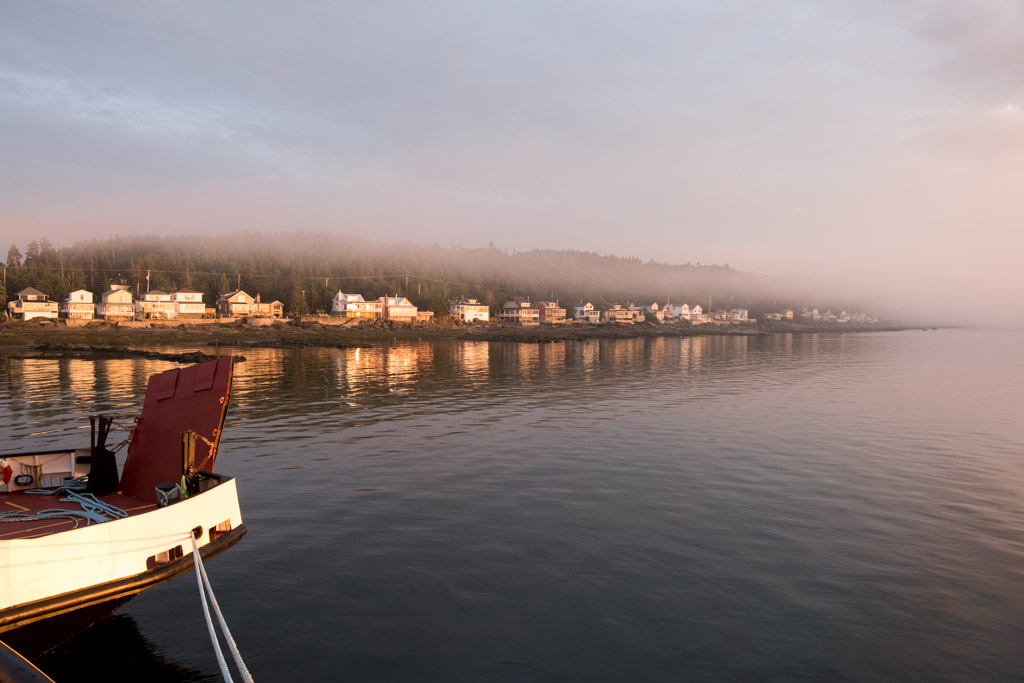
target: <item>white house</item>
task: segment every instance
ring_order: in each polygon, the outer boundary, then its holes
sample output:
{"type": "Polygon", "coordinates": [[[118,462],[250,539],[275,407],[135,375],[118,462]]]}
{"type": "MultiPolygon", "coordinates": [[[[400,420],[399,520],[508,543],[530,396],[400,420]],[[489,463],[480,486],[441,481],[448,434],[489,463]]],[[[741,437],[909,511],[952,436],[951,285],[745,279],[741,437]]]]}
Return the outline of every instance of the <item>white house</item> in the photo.
{"type": "Polygon", "coordinates": [[[366,301],[361,294],[344,293],[340,289],[332,300],[332,313],[340,314],[346,317],[377,318],[382,317],[383,306],[380,300],[366,301]]]}
{"type": "Polygon", "coordinates": [[[95,313],[95,307],[92,293],[86,290],[77,290],[70,293],[65,301],[60,304],[60,315],[66,319],[79,320],[93,320],[95,313]]]}
{"type": "Polygon", "coordinates": [[[8,303],[8,312],[11,317],[27,321],[35,318],[54,319],[58,318],[58,303],[49,301],[48,295],[33,288],[29,287],[17,292],[17,299],[8,303]]]}
{"type": "Polygon", "coordinates": [[[383,319],[404,322],[415,322],[417,315],[417,307],[410,302],[406,297],[397,296],[384,296],[377,299],[381,306],[383,319]]]}
{"type": "Polygon", "coordinates": [[[130,290],[112,283],[112,289],[105,292],[101,295],[101,301],[96,307],[96,317],[108,321],[128,321],[134,318],[133,296],[130,290]]]}
{"type": "Polygon", "coordinates": [[[181,289],[171,294],[171,299],[174,305],[174,310],[175,316],[179,319],[197,319],[205,317],[205,306],[202,293],[191,289],[181,289]]]}
{"type": "Polygon", "coordinates": [[[468,299],[464,296],[449,303],[449,314],[466,322],[477,321],[487,322],[489,319],[489,306],[480,303],[477,299],[468,299]]]}
{"type": "Polygon", "coordinates": [[[696,324],[706,322],[702,307],[698,304],[695,304],[690,310],[690,318],[691,323],[696,324]]]}
{"type": "Polygon", "coordinates": [[[748,309],[740,308],[733,308],[728,311],[728,315],[730,320],[738,322],[747,322],[749,319],[749,313],[748,309]]]}
{"type": "Polygon", "coordinates": [[[143,294],[140,299],[134,301],[134,315],[136,320],[161,320],[174,319],[176,315],[175,305],[171,294],[157,290],[153,290],[143,294]]]}
{"type": "Polygon", "coordinates": [[[582,301],[574,307],[574,316],[576,320],[591,323],[597,323],[600,319],[600,311],[596,310],[590,301],[585,303],[582,301]]]}

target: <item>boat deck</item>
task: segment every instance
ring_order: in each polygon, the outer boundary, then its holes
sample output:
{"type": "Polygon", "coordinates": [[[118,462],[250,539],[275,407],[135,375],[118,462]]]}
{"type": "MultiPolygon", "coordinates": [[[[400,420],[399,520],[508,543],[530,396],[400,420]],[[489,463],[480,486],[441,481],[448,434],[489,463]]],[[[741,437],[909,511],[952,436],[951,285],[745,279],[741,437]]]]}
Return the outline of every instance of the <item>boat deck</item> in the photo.
{"type": "MultiPolygon", "coordinates": [[[[82,527],[91,522],[86,519],[50,519],[15,521],[0,521],[0,541],[6,540],[36,538],[70,530],[77,527],[82,527]]],[[[83,508],[76,502],[60,502],[66,495],[60,494],[30,494],[24,491],[0,492],[0,513],[19,512],[30,514],[49,509],[63,509],[80,512],[83,508]]],[[[153,503],[148,503],[123,494],[113,493],[99,498],[102,502],[119,508],[133,516],[158,507],[153,503]]]]}

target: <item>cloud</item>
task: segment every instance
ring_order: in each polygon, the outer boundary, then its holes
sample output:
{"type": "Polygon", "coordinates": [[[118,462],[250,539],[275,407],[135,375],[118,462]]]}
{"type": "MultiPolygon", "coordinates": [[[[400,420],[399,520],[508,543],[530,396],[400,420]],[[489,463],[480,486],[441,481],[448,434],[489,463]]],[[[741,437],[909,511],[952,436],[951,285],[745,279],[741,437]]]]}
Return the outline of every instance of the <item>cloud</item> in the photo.
{"type": "Polygon", "coordinates": [[[142,90],[111,83],[88,83],[42,74],[21,73],[9,71],[0,71],[0,103],[6,108],[16,106],[39,111],[59,112],[62,118],[71,122],[97,123],[109,125],[117,131],[152,135],[218,137],[227,138],[238,132],[238,122],[229,115],[225,107],[212,103],[195,103],[166,101],[142,90]]]}

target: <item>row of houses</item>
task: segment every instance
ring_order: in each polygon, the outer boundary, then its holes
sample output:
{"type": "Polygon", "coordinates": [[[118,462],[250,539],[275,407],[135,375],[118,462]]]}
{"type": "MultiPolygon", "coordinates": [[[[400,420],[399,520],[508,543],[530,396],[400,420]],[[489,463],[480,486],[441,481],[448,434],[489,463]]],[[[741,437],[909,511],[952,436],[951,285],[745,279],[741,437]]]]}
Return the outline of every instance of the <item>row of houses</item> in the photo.
{"type": "Polygon", "coordinates": [[[17,293],[17,298],[8,303],[8,313],[11,318],[25,320],[38,318],[51,319],[63,318],[73,320],[102,320],[113,322],[136,320],[185,320],[218,317],[254,317],[283,318],[283,305],[278,301],[262,303],[259,295],[252,297],[240,289],[220,296],[214,308],[206,308],[201,291],[182,289],[170,293],[154,290],[135,297],[124,279],[111,280],[111,289],[101,294],[98,302],[94,300],[94,294],[87,290],[73,290],[63,302],[50,301],[49,295],[30,287],[17,293]]]}
{"type": "MultiPolygon", "coordinates": [[[[673,320],[685,320],[695,324],[713,321],[746,322],[749,318],[747,309],[721,310],[707,316],[701,306],[667,304],[663,307],[656,303],[639,307],[632,303],[614,304],[605,310],[596,309],[591,302],[580,302],[573,307],[573,317],[569,318],[569,311],[556,300],[531,301],[528,297],[516,297],[505,302],[495,317],[502,322],[518,325],[563,324],[572,320],[595,323],[608,322],[632,324],[649,319],[658,321],[673,320]]],[[[386,296],[371,300],[365,299],[362,294],[339,291],[332,300],[332,314],[352,318],[385,319],[410,322],[427,318],[434,314],[418,310],[405,296],[386,296]]],[[[449,301],[448,312],[451,317],[466,322],[488,322],[491,318],[491,309],[477,299],[463,296],[449,301]]]]}
{"type": "MultiPolygon", "coordinates": [[[[686,304],[666,304],[662,306],[655,302],[649,305],[637,306],[631,302],[624,304],[616,303],[603,310],[596,309],[591,302],[580,302],[573,307],[573,320],[592,323],[616,323],[633,324],[647,320],[660,322],[682,320],[697,324],[714,321],[731,322],[750,322],[748,309],[739,308],[717,311],[710,315],[705,313],[699,304],[692,307],[686,304]]],[[[567,309],[559,305],[559,301],[544,301],[532,302],[527,298],[518,297],[505,303],[497,317],[508,323],[522,325],[557,324],[568,322],[567,309]]],[[[456,306],[465,306],[461,300],[452,305],[452,315],[456,315],[456,306]]]]}
{"type": "MultiPolygon", "coordinates": [[[[810,309],[804,308],[800,315],[802,321],[818,322],[859,323],[877,323],[879,318],[862,313],[848,314],[844,309],[840,314],[836,314],[829,310],[824,313],[819,312],[818,308],[810,309]]],[[[791,317],[791,311],[789,311],[791,317]]]]}
{"type": "MultiPolygon", "coordinates": [[[[48,295],[33,288],[24,288],[8,306],[9,317],[25,320],[36,318],[99,319],[110,321],[143,320],[183,320],[203,318],[282,318],[284,313],[281,301],[262,302],[259,293],[255,297],[240,289],[220,295],[212,309],[205,306],[202,293],[187,288],[168,293],[154,290],[134,297],[124,279],[113,279],[109,290],[100,295],[100,301],[93,303],[94,295],[85,289],[72,292],[61,303],[50,301],[48,295]]],[[[595,308],[592,303],[581,301],[572,307],[572,314],[556,300],[531,302],[529,298],[518,297],[506,301],[495,317],[506,323],[520,325],[561,324],[573,320],[592,323],[615,323],[630,324],[650,320],[658,322],[684,320],[692,324],[752,322],[747,309],[739,308],[714,310],[706,313],[700,305],[652,303],[641,307],[630,302],[613,304],[603,311],[595,308]]],[[[432,318],[433,312],[419,310],[406,296],[388,295],[367,301],[362,294],[339,291],[332,300],[332,314],[350,318],[381,319],[403,322],[425,321],[432,318]]],[[[467,322],[488,322],[491,318],[490,308],[476,299],[463,296],[449,301],[449,316],[467,322]]],[[[799,316],[805,320],[831,322],[871,322],[875,320],[861,313],[850,315],[804,309],[799,316]]],[[[792,308],[782,312],[766,314],[769,320],[794,320],[792,308]]]]}
{"type": "Polygon", "coordinates": [[[347,293],[339,290],[332,300],[331,313],[349,318],[378,319],[400,322],[412,322],[430,320],[434,315],[432,311],[421,311],[406,297],[397,295],[393,296],[388,295],[371,300],[366,300],[361,294],[347,293]]]}

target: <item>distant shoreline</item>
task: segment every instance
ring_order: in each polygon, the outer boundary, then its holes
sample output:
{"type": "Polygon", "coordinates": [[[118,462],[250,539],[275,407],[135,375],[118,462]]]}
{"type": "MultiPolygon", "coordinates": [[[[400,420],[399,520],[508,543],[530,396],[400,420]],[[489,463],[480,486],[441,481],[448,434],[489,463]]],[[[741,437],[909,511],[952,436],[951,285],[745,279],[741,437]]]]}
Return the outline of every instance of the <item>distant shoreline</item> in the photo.
{"type": "Polygon", "coordinates": [[[778,322],[722,325],[708,324],[693,326],[686,323],[590,324],[572,324],[523,327],[494,323],[484,324],[440,323],[406,324],[377,321],[357,326],[322,325],[316,322],[278,322],[271,325],[253,326],[241,322],[218,325],[161,324],[143,327],[120,327],[103,323],[80,327],[8,321],[0,325],[0,358],[89,358],[146,357],[193,361],[205,355],[218,355],[216,350],[175,354],[154,352],[153,347],[179,347],[192,349],[223,346],[238,348],[294,348],[298,347],[345,348],[382,346],[398,342],[441,341],[445,340],[532,343],[550,343],[599,339],[716,336],[759,336],[780,333],[800,334],[881,332],[928,328],[879,324],[825,323],[788,323],[778,322]]]}

